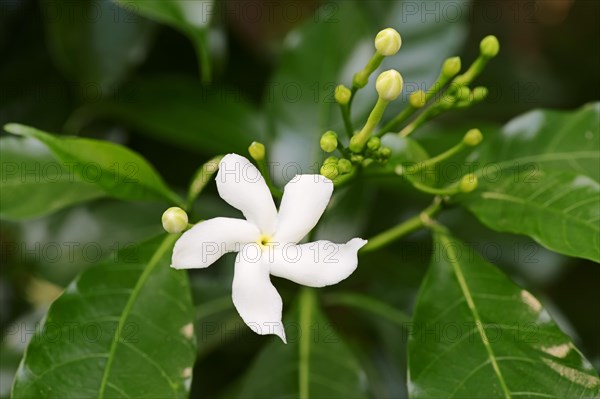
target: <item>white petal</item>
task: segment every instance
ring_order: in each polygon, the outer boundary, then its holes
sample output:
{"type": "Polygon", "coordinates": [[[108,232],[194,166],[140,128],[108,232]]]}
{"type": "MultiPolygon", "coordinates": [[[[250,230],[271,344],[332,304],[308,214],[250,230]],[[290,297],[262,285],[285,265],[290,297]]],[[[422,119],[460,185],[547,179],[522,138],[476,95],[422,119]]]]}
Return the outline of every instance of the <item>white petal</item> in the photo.
{"type": "Polygon", "coordinates": [[[242,212],[247,220],[257,225],[264,234],[273,234],[277,213],[273,199],[264,179],[258,169],[247,159],[236,154],[227,154],[221,161],[219,165],[219,170],[216,179],[217,188],[220,196],[228,203],[242,212]]]}
{"type": "Polygon", "coordinates": [[[319,287],[335,284],[345,279],[353,273],[358,264],[357,251],[368,242],[359,238],[355,238],[344,244],[337,244],[323,240],[299,245],[287,244],[269,251],[264,257],[266,262],[271,266],[270,273],[275,276],[284,278],[306,286],[319,287]]]}
{"type": "Polygon", "coordinates": [[[273,240],[281,244],[290,243],[297,243],[312,230],[322,215],[330,200],[333,190],[333,185],[332,181],[320,175],[297,175],[285,186],[284,193],[278,215],[276,229],[273,240]]]}
{"type": "Polygon", "coordinates": [[[254,242],[259,239],[260,233],[257,227],[246,220],[220,217],[207,220],[196,225],[182,235],[177,241],[174,247],[171,267],[177,269],[204,268],[209,266],[227,252],[238,251],[245,245],[250,242],[254,242]]]}
{"type": "Polygon", "coordinates": [[[282,320],[282,300],[275,287],[271,284],[268,265],[263,263],[261,259],[262,253],[258,245],[251,244],[244,247],[237,255],[232,290],[232,296],[235,307],[246,324],[255,332],[261,335],[272,334],[278,335],[285,343],[286,339],[282,320]]]}

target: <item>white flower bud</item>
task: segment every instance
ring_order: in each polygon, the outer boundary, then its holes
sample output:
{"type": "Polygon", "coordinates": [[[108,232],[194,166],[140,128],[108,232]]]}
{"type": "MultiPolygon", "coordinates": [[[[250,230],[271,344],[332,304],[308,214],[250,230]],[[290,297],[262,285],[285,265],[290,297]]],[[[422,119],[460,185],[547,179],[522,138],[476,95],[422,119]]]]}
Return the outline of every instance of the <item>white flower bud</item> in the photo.
{"type": "Polygon", "coordinates": [[[395,70],[389,70],[384,72],[379,75],[376,81],[376,89],[380,97],[384,100],[389,101],[393,101],[399,96],[402,91],[403,87],[403,79],[400,73],[395,70]]]}
{"type": "Polygon", "coordinates": [[[188,224],[188,216],[186,212],[182,209],[178,207],[171,207],[164,212],[162,216],[162,223],[164,230],[170,233],[179,233],[183,231],[187,228],[188,224]]]}
{"type": "Polygon", "coordinates": [[[402,43],[400,35],[395,29],[389,28],[380,31],[377,35],[374,42],[377,50],[381,55],[386,56],[391,56],[397,53],[400,48],[402,43]]]}

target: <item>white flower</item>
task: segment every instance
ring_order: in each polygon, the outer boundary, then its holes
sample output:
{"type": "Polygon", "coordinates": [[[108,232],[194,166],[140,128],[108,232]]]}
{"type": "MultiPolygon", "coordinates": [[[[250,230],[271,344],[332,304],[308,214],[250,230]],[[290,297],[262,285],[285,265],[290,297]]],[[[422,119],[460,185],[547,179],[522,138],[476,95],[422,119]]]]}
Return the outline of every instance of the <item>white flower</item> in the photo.
{"type": "Polygon", "coordinates": [[[357,267],[357,251],[368,242],[357,237],[344,244],[337,244],[324,240],[297,245],[317,224],[333,193],[333,182],[320,175],[298,175],[285,186],[283,198],[278,212],[266,183],[257,168],[245,158],[235,154],[229,154],[221,160],[216,180],[219,195],[228,203],[242,212],[247,220],[220,217],[201,222],[183,234],[175,244],[171,267],[177,269],[204,268],[209,266],[225,253],[237,251],[232,289],[233,302],[244,322],[259,335],[276,334],[286,343],[285,333],[282,321],[282,299],[270,280],[270,275],[285,278],[300,284],[313,287],[321,287],[338,283],[348,277],[357,267]]]}

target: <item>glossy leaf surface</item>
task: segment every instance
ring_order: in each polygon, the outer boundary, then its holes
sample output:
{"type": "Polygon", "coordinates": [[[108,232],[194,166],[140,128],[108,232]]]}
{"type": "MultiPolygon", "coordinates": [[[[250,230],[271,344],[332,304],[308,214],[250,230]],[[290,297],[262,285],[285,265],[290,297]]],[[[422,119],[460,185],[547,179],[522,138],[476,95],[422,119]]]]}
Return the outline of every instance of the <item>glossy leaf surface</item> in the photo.
{"type": "Polygon", "coordinates": [[[105,141],[78,137],[53,135],[34,128],[18,124],[8,124],[3,128],[8,132],[22,136],[35,138],[46,145],[61,162],[84,180],[91,183],[116,198],[131,200],[152,199],[166,199],[176,203],[181,203],[180,199],[170,190],[156,171],[142,156],[123,146],[105,141]]]}
{"type": "Polygon", "coordinates": [[[411,398],[471,398],[492,397],[496,398],[539,397],[563,398],[568,397],[596,397],[600,388],[600,381],[591,364],[582,356],[568,336],[559,329],[546,309],[532,294],[516,285],[495,267],[482,259],[477,253],[446,233],[438,232],[435,236],[433,259],[419,294],[413,318],[413,329],[409,342],[409,392],[411,398]]]}
{"type": "Polygon", "coordinates": [[[22,220],[42,216],[72,205],[101,197],[105,194],[96,185],[84,181],[77,175],[55,159],[51,152],[42,144],[37,142],[33,139],[23,139],[11,137],[2,137],[0,141],[0,165],[2,175],[0,181],[0,218],[11,220],[22,220]]]}
{"type": "Polygon", "coordinates": [[[163,236],[135,247],[116,253],[114,259],[83,272],[52,305],[43,324],[38,330],[27,349],[13,386],[13,398],[44,397],[123,397],[163,397],[186,398],[189,387],[196,353],[193,323],[194,314],[187,275],[169,268],[171,251],[177,236],[163,236]]]}

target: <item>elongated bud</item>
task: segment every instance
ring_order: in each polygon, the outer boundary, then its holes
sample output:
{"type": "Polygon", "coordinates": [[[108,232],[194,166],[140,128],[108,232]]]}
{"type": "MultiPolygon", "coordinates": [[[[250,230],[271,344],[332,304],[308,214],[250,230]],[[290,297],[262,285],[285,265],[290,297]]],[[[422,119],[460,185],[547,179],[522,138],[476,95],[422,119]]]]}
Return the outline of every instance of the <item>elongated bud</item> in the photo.
{"type": "Polygon", "coordinates": [[[337,166],[339,173],[344,174],[351,172],[352,168],[352,164],[349,160],[345,159],[340,159],[337,164],[337,166]]]}
{"type": "Polygon", "coordinates": [[[259,162],[264,160],[265,156],[265,147],[262,143],[254,141],[255,142],[252,142],[248,149],[248,151],[250,155],[255,161],[259,162]]]}
{"type": "Polygon", "coordinates": [[[483,135],[479,129],[472,129],[467,132],[463,138],[463,143],[469,146],[476,146],[481,143],[483,139],[483,135]]]}
{"type": "Polygon", "coordinates": [[[187,228],[188,224],[188,216],[186,212],[182,209],[178,207],[171,207],[166,210],[163,214],[161,219],[164,230],[171,234],[183,232],[187,228]]]}
{"type": "Polygon", "coordinates": [[[389,70],[384,72],[379,75],[376,81],[376,89],[378,93],[380,98],[387,101],[393,101],[399,96],[402,91],[403,87],[403,81],[402,77],[398,71],[394,70],[389,70]]]}
{"type": "Polygon", "coordinates": [[[479,87],[475,87],[472,91],[473,100],[477,102],[484,100],[487,97],[488,93],[488,89],[485,87],[481,86],[479,87]]]}
{"type": "Polygon", "coordinates": [[[320,146],[322,150],[328,153],[332,152],[336,149],[338,145],[337,134],[333,131],[327,131],[327,132],[323,134],[320,140],[320,146]]]}
{"type": "Polygon", "coordinates": [[[391,56],[397,53],[400,48],[402,43],[400,35],[395,29],[387,28],[380,31],[377,35],[374,42],[377,50],[381,55],[387,56],[391,56]]]}
{"type": "Polygon", "coordinates": [[[458,188],[459,188],[460,192],[467,193],[474,191],[477,187],[478,185],[478,181],[477,177],[473,174],[467,174],[461,178],[458,188]]]}
{"type": "Polygon", "coordinates": [[[380,147],[381,143],[381,139],[379,137],[373,136],[372,138],[371,136],[367,142],[367,148],[371,150],[372,151],[377,151],[380,147]]]}
{"type": "Polygon", "coordinates": [[[461,66],[461,61],[460,57],[452,57],[447,59],[446,59],[443,64],[441,73],[444,77],[449,78],[453,77],[460,72],[461,66]]]}
{"type": "Polygon", "coordinates": [[[321,166],[320,170],[320,174],[326,177],[331,180],[335,179],[339,174],[337,163],[329,162],[330,163],[325,163],[321,166]]]}
{"type": "Polygon", "coordinates": [[[335,99],[338,104],[343,105],[347,105],[349,102],[351,98],[351,91],[347,87],[342,84],[336,87],[335,92],[335,99]]]}
{"type": "Polygon", "coordinates": [[[480,51],[481,55],[487,58],[493,58],[498,54],[500,47],[498,39],[493,35],[489,35],[484,38],[480,43],[480,51]]]}
{"type": "Polygon", "coordinates": [[[417,108],[421,108],[425,105],[426,101],[426,94],[423,90],[419,90],[412,93],[411,94],[409,98],[409,102],[412,107],[417,108]]]}

